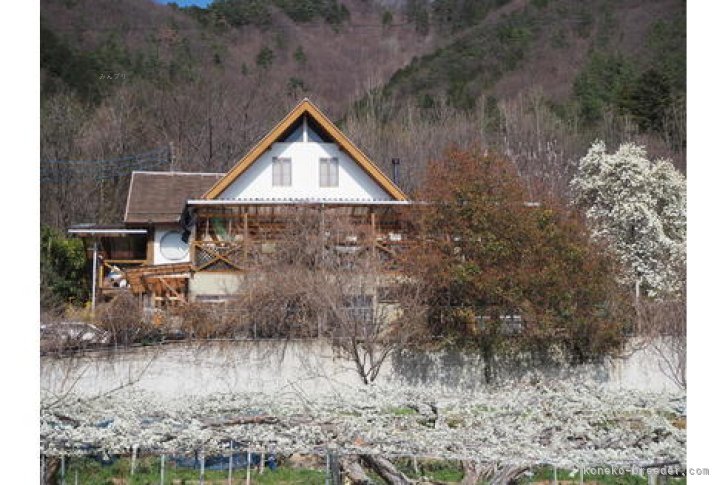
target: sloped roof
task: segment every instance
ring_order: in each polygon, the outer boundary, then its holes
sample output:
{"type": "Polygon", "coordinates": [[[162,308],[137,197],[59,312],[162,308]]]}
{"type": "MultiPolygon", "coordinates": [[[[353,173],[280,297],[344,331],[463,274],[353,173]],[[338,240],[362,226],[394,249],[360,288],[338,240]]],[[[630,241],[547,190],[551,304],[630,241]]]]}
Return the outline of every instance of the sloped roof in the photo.
{"type": "Polygon", "coordinates": [[[125,224],[164,223],[172,223],[177,222],[187,200],[199,198],[216,182],[225,174],[213,173],[157,172],[136,172],[132,172],[124,220],[125,224]]]}
{"type": "Polygon", "coordinates": [[[402,190],[398,187],[359,149],[307,98],[302,101],[290,112],[240,160],[236,163],[228,173],[214,184],[201,198],[210,200],[215,199],[221,195],[225,189],[253,164],[265,151],[303,116],[308,115],[316,121],[320,126],[339,146],[344,151],[395,200],[404,201],[409,200],[402,190]]]}

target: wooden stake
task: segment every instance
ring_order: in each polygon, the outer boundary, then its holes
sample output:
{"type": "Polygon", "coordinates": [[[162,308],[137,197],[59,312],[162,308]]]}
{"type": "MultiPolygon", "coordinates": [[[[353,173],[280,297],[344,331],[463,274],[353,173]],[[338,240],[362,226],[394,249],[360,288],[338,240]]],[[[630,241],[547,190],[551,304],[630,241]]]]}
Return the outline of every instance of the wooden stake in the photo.
{"type": "Polygon", "coordinates": [[[133,445],[132,450],[130,473],[131,477],[132,476],[134,475],[136,466],[137,450],[138,449],[137,445],[133,445]]]}
{"type": "Polygon", "coordinates": [[[247,453],[246,474],[246,485],[250,485],[251,475],[251,456],[250,449],[248,446],[247,453]]]}
{"type": "Polygon", "coordinates": [[[65,457],[63,454],[61,457],[61,483],[62,485],[66,485],[65,478],[65,457]]]}
{"type": "Polygon", "coordinates": [[[330,485],[330,478],[331,474],[330,465],[330,457],[329,452],[327,452],[326,457],[326,476],[325,485],[330,485]]]}
{"type": "Polygon", "coordinates": [[[200,472],[199,483],[200,485],[204,485],[205,464],[205,460],[204,453],[202,453],[200,459],[200,472]]]}
{"type": "Polygon", "coordinates": [[[164,485],[164,481],[165,481],[164,477],[165,465],[165,456],[163,453],[160,458],[160,485],[164,485]]]}
{"type": "Polygon", "coordinates": [[[230,455],[229,459],[228,476],[228,485],[232,485],[232,481],[233,461],[233,443],[231,440],[230,445],[230,455]]]}

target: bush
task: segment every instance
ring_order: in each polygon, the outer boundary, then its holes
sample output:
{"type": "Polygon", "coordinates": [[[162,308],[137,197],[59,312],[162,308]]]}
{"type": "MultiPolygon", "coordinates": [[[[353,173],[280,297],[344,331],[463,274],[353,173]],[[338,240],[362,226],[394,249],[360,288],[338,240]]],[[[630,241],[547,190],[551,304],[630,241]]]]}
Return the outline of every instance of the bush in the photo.
{"type": "Polygon", "coordinates": [[[124,346],[136,343],[151,343],[161,340],[162,335],[158,328],[151,323],[145,320],[140,304],[136,297],[129,293],[122,293],[113,298],[110,302],[98,305],[96,311],[96,315],[98,326],[110,334],[110,344],[124,346]]]}
{"type": "Polygon", "coordinates": [[[90,292],[86,270],[87,265],[84,245],[81,239],[67,238],[57,231],[44,225],[41,229],[40,252],[40,278],[41,308],[45,310],[57,309],[69,303],[80,304],[87,300],[90,292]]]}

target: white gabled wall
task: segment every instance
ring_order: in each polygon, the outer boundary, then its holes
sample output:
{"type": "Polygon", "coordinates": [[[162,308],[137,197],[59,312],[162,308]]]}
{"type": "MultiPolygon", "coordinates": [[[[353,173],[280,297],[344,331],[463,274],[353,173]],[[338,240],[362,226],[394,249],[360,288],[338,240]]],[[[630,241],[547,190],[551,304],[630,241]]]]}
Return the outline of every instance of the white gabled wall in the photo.
{"type": "Polygon", "coordinates": [[[392,200],[391,196],[387,193],[355,162],[334,143],[299,142],[285,143],[278,142],[274,144],[224,191],[219,198],[224,199],[253,198],[294,198],[392,200]],[[339,187],[319,187],[319,159],[335,157],[339,159],[339,187]],[[287,187],[273,186],[272,165],[273,157],[291,158],[292,175],[291,186],[287,187]]]}

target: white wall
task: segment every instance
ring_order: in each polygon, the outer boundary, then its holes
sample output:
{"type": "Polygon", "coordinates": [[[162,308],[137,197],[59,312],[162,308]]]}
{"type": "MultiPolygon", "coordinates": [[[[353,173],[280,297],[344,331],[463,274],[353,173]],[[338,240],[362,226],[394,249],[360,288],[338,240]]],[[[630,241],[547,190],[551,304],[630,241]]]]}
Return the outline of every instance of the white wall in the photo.
{"type": "Polygon", "coordinates": [[[239,177],[221,194],[220,198],[305,198],[326,199],[351,198],[373,200],[392,200],[391,196],[384,191],[364,170],[335,144],[330,143],[294,142],[292,143],[276,143],[239,177]],[[339,159],[339,187],[319,187],[319,159],[335,157],[339,159]],[[291,158],[292,174],[291,187],[274,187],[272,183],[272,157],[291,158]]]}
{"type": "MultiPolygon", "coordinates": [[[[346,386],[358,387],[360,382],[353,363],[335,352],[327,341],[269,341],[262,340],[220,343],[210,342],[169,344],[108,353],[102,352],[73,357],[58,358],[45,356],[41,358],[41,391],[59,394],[67,392],[70,385],[77,393],[94,395],[133,381],[132,387],[172,397],[187,395],[204,395],[221,392],[272,391],[284,388],[289,391],[291,383],[295,383],[312,396],[346,386]]],[[[447,388],[459,391],[485,389],[482,364],[477,353],[450,352],[409,352],[404,355],[392,355],[383,366],[379,381],[389,385],[447,388]]],[[[661,369],[660,361],[649,349],[639,347],[628,358],[609,360],[604,363],[557,369],[534,369],[527,374],[548,379],[576,379],[608,389],[627,389],[656,392],[675,392],[679,388],[661,369]]]]}
{"type": "Polygon", "coordinates": [[[181,231],[178,225],[165,226],[156,226],[154,229],[154,255],[153,264],[157,265],[159,264],[180,263],[189,262],[190,260],[189,250],[187,251],[187,255],[181,259],[170,260],[163,255],[160,249],[160,243],[165,234],[172,231],[181,232],[181,231]]]}

